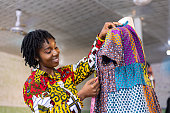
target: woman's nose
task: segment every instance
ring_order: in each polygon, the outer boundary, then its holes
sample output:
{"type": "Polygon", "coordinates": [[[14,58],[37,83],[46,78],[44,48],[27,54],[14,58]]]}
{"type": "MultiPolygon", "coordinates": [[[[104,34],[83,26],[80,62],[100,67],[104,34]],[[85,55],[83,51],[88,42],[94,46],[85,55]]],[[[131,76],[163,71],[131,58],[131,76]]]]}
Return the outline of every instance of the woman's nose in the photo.
{"type": "Polygon", "coordinates": [[[55,50],[54,48],[53,52],[53,56],[57,55],[61,52],[60,51],[59,49],[55,50]]]}

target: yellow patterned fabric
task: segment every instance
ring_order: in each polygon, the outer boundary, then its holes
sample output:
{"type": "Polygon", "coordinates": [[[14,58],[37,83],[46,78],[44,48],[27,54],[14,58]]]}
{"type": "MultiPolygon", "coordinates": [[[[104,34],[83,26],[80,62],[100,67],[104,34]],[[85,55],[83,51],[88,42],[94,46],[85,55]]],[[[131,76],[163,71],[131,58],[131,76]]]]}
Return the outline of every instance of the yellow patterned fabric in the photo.
{"type": "Polygon", "coordinates": [[[141,65],[143,72],[144,79],[146,84],[151,87],[153,88],[153,87],[150,80],[148,75],[146,71],[147,71],[146,64],[147,63],[141,63],[141,65]]]}
{"type": "Polygon", "coordinates": [[[76,85],[80,83],[86,78],[94,72],[92,71],[91,70],[89,66],[87,60],[84,64],[84,62],[80,62],[80,65],[79,63],[77,70],[76,68],[75,72],[74,81],[75,79],[74,84],[76,85]]]}

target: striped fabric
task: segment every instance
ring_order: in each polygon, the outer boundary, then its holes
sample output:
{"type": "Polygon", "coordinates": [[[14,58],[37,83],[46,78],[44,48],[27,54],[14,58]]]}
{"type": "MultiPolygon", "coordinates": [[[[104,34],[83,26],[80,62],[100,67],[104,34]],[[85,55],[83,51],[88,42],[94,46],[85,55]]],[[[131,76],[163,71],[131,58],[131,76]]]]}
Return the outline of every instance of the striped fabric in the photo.
{"type": "Polygon", "coordinates": [[[146,68],[145,57],[141,42],[134,29],[131,26],[127,25],[122,27],[118,27],[110,30],[107,34],[105,42],[100,49],[97,55],[97,61],[96,59],[97,64],[96,68],[97,72],[97,76],[99,77],[101,88],[99,95],[95,98],[94,113],[107,113],[105,112],[112,113],[157,113],[161,112],[159,104],[155,93],[147,74],[146,68]]]}

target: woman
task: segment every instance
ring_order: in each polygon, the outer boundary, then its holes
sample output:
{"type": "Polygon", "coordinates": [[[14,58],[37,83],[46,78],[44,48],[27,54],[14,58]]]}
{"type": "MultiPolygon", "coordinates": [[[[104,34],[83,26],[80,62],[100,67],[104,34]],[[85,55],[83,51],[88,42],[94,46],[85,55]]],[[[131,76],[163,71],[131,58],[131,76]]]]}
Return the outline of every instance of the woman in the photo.
{"type": "Polygon", "coordinates": [[[33,112],[38,113],[57,113],[66,113],[74,112],[76,113],[81,112],[83,105],[82,101],[88,97],[92,97],[97,95],[99,91],[99,82],[97,78],[94,78],[88,81],[84,86],[78,93],[76,86],[93,73],[94,69],[95,61],[95,56],[98,50],[101,46],[104,41],[107,31],[111,28],[115,27],[115,25],[121,25],[115,21],[114,23],[110,22],[106,22],[101,32],[97,37],[88,56],[79,61],[76,65],[69,65],[65,66],[55,69],[55,67],[59,65],[59,55],[60,51],[56,44],[55,39],[51,34],[46,31],[42,30],[38,30],[30,32],[24,37],[21,48],[21,52],[23,53],[23,57],[25,60],[25,64],[28,64],[30,67],[37,68],[37,70],[32,72],[26,81],[24,85],[23,92],[25,103],[30,107],[33,112]]]}

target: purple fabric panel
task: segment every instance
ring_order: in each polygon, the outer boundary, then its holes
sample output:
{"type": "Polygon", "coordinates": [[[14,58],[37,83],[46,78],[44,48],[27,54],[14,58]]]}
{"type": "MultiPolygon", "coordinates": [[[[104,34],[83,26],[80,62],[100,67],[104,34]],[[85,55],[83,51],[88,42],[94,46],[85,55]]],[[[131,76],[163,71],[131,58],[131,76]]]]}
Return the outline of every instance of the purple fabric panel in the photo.
{"type": "Polygon", "coordinates": [[[124,27],[120,27],[120,28],[122,31],[121,35],[122,39],[122,43],[124,51],[124,59],[125,65],[128,65],[132,63],[135,63],[136,60],[133,53],[134,50],[132,49],[131,42],[131,36],[128,31],[129,30],[124,27]]]}
{"type": "Polygon", "coordinates": [[[129,30],[132,35],[132,37],[134,40],[136,47],[139,59],[139,63],[145,63],[144,53],[143,49],[141,45],[142,45],[140,39],[140,37],[139,39],[136,32],[131,26],[127,25],[125,26],[128,30],[129,28],[129,30]]]}

